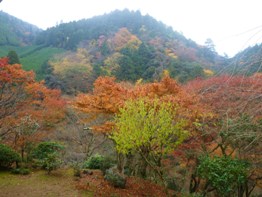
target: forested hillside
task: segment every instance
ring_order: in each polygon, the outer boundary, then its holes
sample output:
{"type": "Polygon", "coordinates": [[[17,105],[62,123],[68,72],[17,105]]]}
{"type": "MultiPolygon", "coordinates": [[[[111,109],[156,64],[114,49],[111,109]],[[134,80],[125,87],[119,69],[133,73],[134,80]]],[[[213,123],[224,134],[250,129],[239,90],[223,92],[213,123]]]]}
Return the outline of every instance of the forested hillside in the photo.
{"type": "Polygon", "coordinates": [[[246,48],[246,49],[239,53],[234,57],[230,60],[230,64],[227,67],[227,71],[232,72],[230,73],[238,74],[251,75],[258,72],[262,73],[262,44],[261,44],[254,45],[256,46],[246,48]]]}
{"type": "Polygon", "coordinates": [[[42,31],[42,30],[37,27],[33,25],[20,20],[8,14],[1,11],[0,12],[0,46],[6,45],[19,46],[23,46],[33,44],[37,34],[42,31]]]}

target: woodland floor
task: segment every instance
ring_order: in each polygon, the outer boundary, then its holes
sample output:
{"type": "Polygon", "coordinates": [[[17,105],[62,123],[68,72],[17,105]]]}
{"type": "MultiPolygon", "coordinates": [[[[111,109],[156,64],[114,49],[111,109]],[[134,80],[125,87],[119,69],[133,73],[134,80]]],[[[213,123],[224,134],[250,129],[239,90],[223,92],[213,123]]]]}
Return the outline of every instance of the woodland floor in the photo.
{"type": "Polygon", "coordinates": [[[28,175],[15,175],[8,172],[0,172],[0,197],[83,197],[90,197],[94,196],[109,197],[141,197],[161,197],[166,195],[162,187],[151,182],[137,178],[133,177],[127,179],[126,189],[120,189],[112,187],[108,182],[104,180],[101,171],[94,171],[93,175],[86,175],[81,178],[77,178],[73,176],[73,170],[59,170],[49,175],[47,175],[45,171],[35,171],[28,175]]]}

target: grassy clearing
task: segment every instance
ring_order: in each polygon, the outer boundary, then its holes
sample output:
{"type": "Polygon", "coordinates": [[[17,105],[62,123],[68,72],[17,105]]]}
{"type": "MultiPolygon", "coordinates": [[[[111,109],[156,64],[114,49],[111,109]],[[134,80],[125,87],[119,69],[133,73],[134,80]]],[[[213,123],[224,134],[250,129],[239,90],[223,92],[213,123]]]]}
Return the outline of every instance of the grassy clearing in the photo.
{"type": "Polygon", "coordinates": [[[0,197],[11,197],[15,196],[24,197],[59,197],[57,196],[66,197],[78,197],[93,196],[91,192],[80,191],[75,188],[76,182],[73,176],[72,170],[59,170],[55,172],[54,171],[51,175],[47,175],[45,171],[35,171],[28,175],[22,176],[24,175],[14,175],[9,172],[0,172],[0,197]]]}

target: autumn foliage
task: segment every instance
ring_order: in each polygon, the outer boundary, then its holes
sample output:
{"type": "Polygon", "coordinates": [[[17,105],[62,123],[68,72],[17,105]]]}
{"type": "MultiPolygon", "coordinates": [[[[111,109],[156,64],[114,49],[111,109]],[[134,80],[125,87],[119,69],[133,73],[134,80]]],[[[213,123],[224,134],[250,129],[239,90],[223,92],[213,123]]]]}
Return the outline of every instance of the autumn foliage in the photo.
{"type": "Polygon", "coordinates": [[[198,79],[192,81],[187,84],[186,89],[187,91],[192,92],[198,94],[201,99],[201,102],[209,105],[215,113],[222,117],[226,115],[230,117],[235,117],[240,115],[244,113],[249,115],[253,117],[261,118],[262,114],[262,101],[261,103],[262,95],[262,74],[257,74],[250,77],[240,76],[231,76],[227,75],[214,77],[206,80],[198,79]]]}
{"type": "Polygon", "coordinates": [[[48,89],[44,86],[44,82],[36,82],[34,78],[34,73],[30,71],[24,71],[19,64],[9,65],[8,62],[8,58],[1,58],[0,61],[0,137],[4,142],[9,143],[15,146],[24,146],[25,143],[29,141],[35,141],[43,138],[47,133],[43,131],[49,131],[53,126],[64,118],[64,112],[65,101],[61,98],[60,91],[48,89]],[[41,129],[42,132],[34,132],[41,129]]]}
{"type": "MultiPolygon", "coordinates": [[[[179,106],[178,111],[179,116],[187,118],[192,120],[192,123],[197,117],[202,118],[207,115],[204,110],[198,105],[198,98],[192,94],[189,94],[180,87],[175,80],[170,78],[167,73],[160,82],[146,83],[144,84],[139,80],[136,85],[132,85],[127,83],[122,83],[116,82],[115,77],[100,77],[95,81],[93,93],[89,94],[81,94],[77,96],[74,106],[78,109],[89,114],[97,115],[98,114],[105,114],[112,118],[113,115],[118,113],[120,108],[124,106],[124,103],[128,100],[133,100],[146,97],[152,100],[158,98],[162,102],[170,102],[178,106],[179,106]]],[[[110,132],[112,125],[110,122],[110,118],[108,118],[104,125],[98,125],[93,128],[99,131],[106,132],[110,132]]]]}

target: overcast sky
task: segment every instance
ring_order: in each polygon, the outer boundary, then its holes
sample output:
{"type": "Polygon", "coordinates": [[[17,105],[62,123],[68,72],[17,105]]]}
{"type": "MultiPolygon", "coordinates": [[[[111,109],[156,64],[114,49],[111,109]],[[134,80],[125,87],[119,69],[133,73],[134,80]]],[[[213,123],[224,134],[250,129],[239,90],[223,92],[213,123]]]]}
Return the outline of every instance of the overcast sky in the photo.
{"type": "Polygon", "coordinates": [[[222,55],[225,53],[231,57],[238,52],[251,45],[262,42],[262,21],[261,0],[70,0],[4,0],[0,4],[0,10],[4,11],[25,21],[33,24],[43,29],[54,26],[61,21],[66,22],[77,20],[107,13],[117,9],[121,10],[125,8],[132,10],[140,10],[142,14],[148,14],[169,26],[172,26],[174,30],[183,33],[184,36],[193,40],[199,44],[203,44],[207,38],[211,38],[214,42],[217,52],[222,55]]]}

